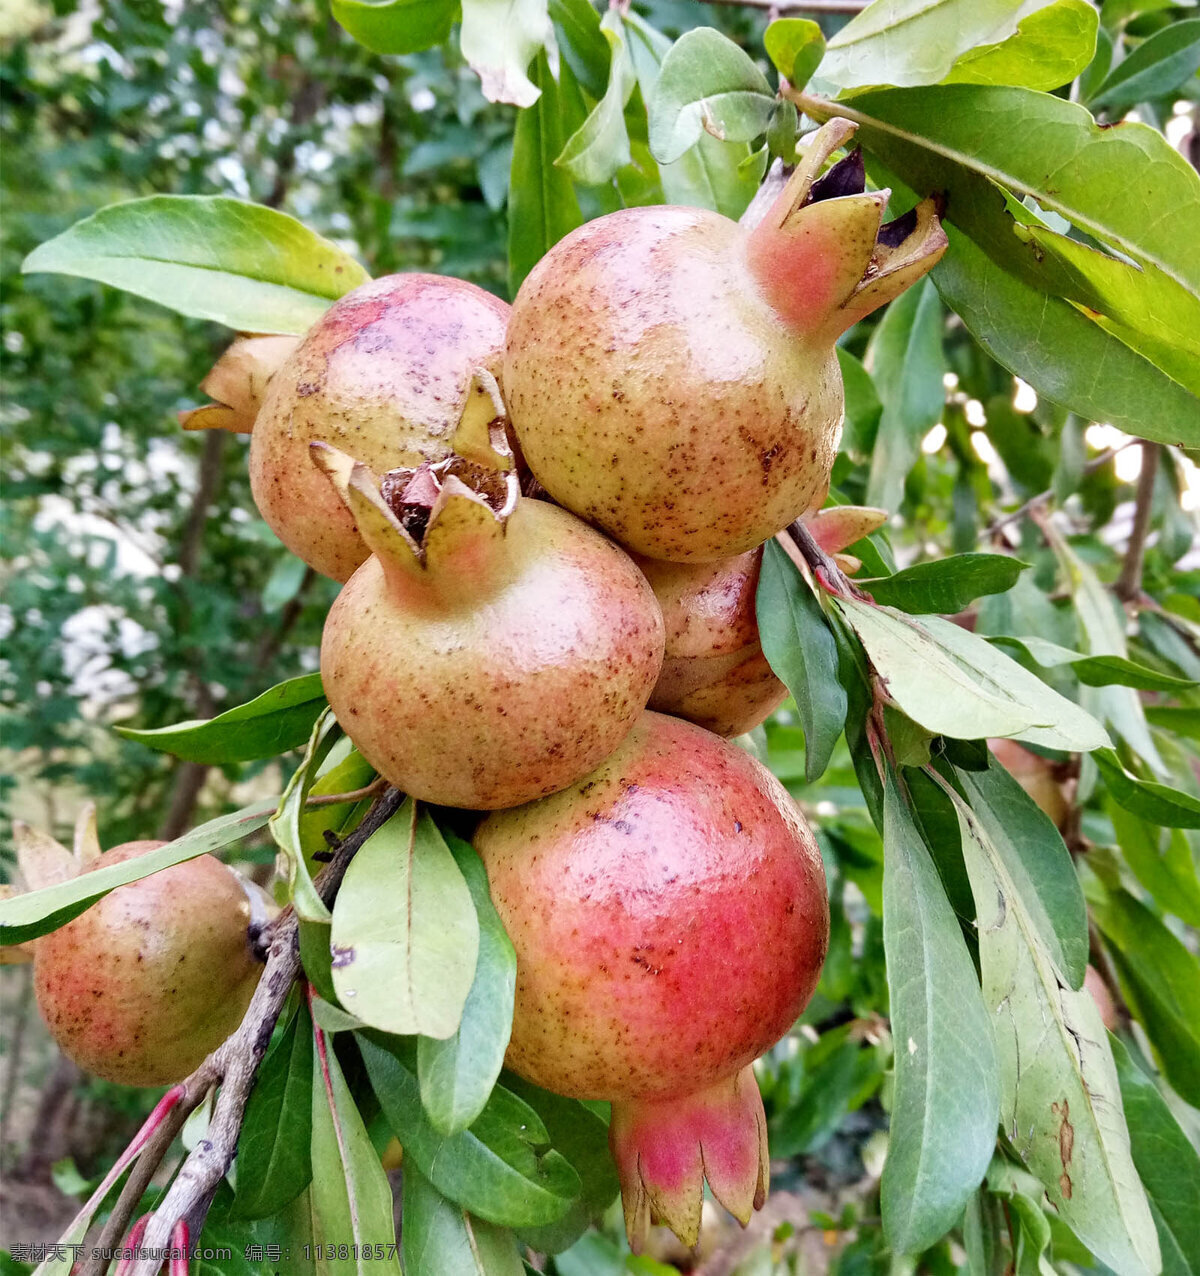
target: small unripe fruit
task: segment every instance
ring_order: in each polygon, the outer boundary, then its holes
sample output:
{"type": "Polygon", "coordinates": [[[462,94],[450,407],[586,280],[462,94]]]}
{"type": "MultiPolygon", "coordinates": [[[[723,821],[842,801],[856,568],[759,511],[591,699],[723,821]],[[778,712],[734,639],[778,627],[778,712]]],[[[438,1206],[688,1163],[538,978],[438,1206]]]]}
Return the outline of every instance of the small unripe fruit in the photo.
{"type": "MultiPolygon", "coordinates": [[[[113,890],[72,921],[36,941],[33,984],[40,1013],[62,1051],[89,1072],[115,1083],[146,1086],[170,1084],[188,1076],[241,1022],[263,968],[250,943],[251,904],[238,876],[218,859],[204,855],[113,890]]],[[[88,871],[119,863],[154,850],[163,843],[134,842],[112,849],[90,865],[88,871]]]]}

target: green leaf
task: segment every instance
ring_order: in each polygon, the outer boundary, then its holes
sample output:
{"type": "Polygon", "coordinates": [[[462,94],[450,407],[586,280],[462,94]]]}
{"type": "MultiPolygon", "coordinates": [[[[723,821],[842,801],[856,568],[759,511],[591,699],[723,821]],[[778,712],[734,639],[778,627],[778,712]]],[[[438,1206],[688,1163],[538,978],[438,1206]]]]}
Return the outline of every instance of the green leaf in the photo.
{"type": "Polygon", "coordinates": [[[866,579],[855,582],[871,593],[876,602],[913,614],[944,613],[958,612],[979,596],[1003,593],[1012,588],[1027,565],[1012,556],[981,553],[967,553],[940,560],[918,564],[888,577],[875,580],[866,579]]]}
{"type": "Polygon", "coordinates": [[[868,477],[866,504],[895,511],[903,496],[905,478],[918,456],[922,438],[941,416],[944,404],[942,335],[943,317],[937,293],[930,280],[923,280],[887,307],[871,338],[866,358],[883,404],[868,477]]]}
{"type": "Polygon", "coordinates": [[[932,276],[938,291],[986,352],[1004,367],[1029,383],[1041,397],[1069,408],[1087,420],[1104,420],[1135,436],[1179,445],[1200,446],[1200,400],[1142,355],[1066,301],[1038,290],[1001,266],[952,225],[944,225],[951,246],[932,276]]]}
{"type": "Polygon", "coordinates": [[[1096,1256],[1123,1276],[1157,1272],[1160,1259],[1150,1208],[1132,1162],[1115,1067],[1096,1005],[1087,990],[1070,991],[1042,940],[1023,893],[980,820],[949,785],[946,789],[959,814],[964,854],[975,900],[984,997],[993,1017],[1001,1078],[1001,1122],[1016,1151],[1044,1186],[1052,1207],[1096,1256]]]}
{"type": "Polygon", "coordinates": [[[895,1083],[887,1157],[881,1185],[881,1207],[887,1244],[897,1253],[914,1254],[925,1250],[952,1228],[987,1169],[995,1143],[999,1112],[999,1083],[992,1030],[970,955],[929,853],[889,771],[884,794],[884,900],[883,927],[892,1029],[895,1041],[895,1083]]]}
{"type": "Polygon", "coordinates": [[[24,273],[46,271],[97,280],[167,306],[180,313],[221,323],[237,331],[302,335],[320,318],[331,302],[368,280],[368,274],[350,256],[288,215],[263,206],[225,197],[162,195],[127,201],[104,208],[32,251],[22,265],[24,273]]]}
{"type": "Polygon", "coordinates": [[[763,37],[765,49],[780,76],[788,80],[794,89],[803,89],[823,58],[826,44],[823,32],[817,23],[811,20],[794,18],[779,18],[769,24],[763,37]]]}
{"type": "Polygon", "coordinates": [[[1022,86],[1031,89],[1049,91],[1070,83],[1087,68],[1095,54],[1099,17],[1096,8],[1084,0],[1058,0],[1023,17],[1018,23],[1016,32],[1000,42],[979,46],[961,55],[941,82],[1022,86]]]}
{"type": "Polygon", "coordinates": [[[456,861],[427,811],[410,798],[395,816],[369,837],[349,865],[334,905],[331,938],[333,982],[339,1000],[363,1022],[392,1033],[448,1038],[458,1030],[475,972],[481,933],[471,892],[456,861]]]}
{"type": "Polygon", "coordinates": [[[1069,852],[1056,826],[1004,767],[994,761],[986,772],[957,771],[959,783],[991,848],[1003,862],[1007,877],[1020,897],[1023,909],[1039,943],[1071,989],[1081,988],[1088,960],[1089,942],[1085,900],[1069,852]]]}
{"type": "Polygon", "coordinates": [[[602,98],[608,85],[611,58],[610,45],[601,32],[599,15],[589,0],[550,0],[549,14],[553,22],[560,54],[583,89],[594,99],[602,98]]]}
{"type": "Polygon", "coordinates": [[[1085,685],[1094,686],[1119,685],[1145,690],[1182,692],[1197,686],[1197,682],[1162,673],[1125,657],[1112,655],[1089,656],[1037,637],[1014,637],[1003,635],[989,639],[995,645],[1014,649],[1043,667],[1052,668],[1070,664],[1072,673],[1085,685]]]}
{"type": "Polygon", "coordinates": [[[765,544],[756,599],[756,610],[763,651],[773,671],[785,683],[798,705],[805,736],[805,766],[807,782],[813,783],[824,773],[846,719],[847,695],[838,678],[837,644],[819,602],[784,550],[773,539],[765,544]]]}
{"type": "Polygon", "coordinates": [[[1200,927],[1200,880],[1197,875],[1197,865],[1188,837],[1181,830],[1161,828],[1138,818],[1110,799],[1105,807],[1127,865],[1162,910],[1173,914],[1192,927],[1200,927]]]}
{"type": "Polygon", "coordinates": [[[285,681],[246,703],[208,720],[186,722],[150,731],[116,726],[117,733],[124,737],[187,760],[207,764],[219,764],[273,757],[301,746],[307,741],[314,723],[326,704],[320,674],[313,673],[285,681]]]}
{"type": "Polygon", "coordinates": [[[528,1227],[552,1224],[562,1217],[581,1193],[580,1177],[560,1154],[549,1149],[549,1134],[533,1109],[502,1087],[495,1088],[483,1113],[469,1129],[453,1136],[442,1136],[432,1127],[423,1111],[416,1072],[415,1043],[371,1033],[355,1034],[373,1087],[394,1133],[403,1145],[405,1154],[439,1191],[471,1213],[504,1227],[528,1227]]]}
{"type": "MultiPolygon", "coordinates": [[[[315,871],[315,854],[329,854],[331,844],[324,834],[328,832],[343,841],[358,825],[372,803],[369,797],[353,802],[306,805],[299,815],[298,831],[300,849],[310,872],[315,871]]],[[[325,797],[357,791],[368,786],[376,776],[374,768],[352,747],[340,762],[324,770],[308,789],[307,798],[325,797]]],[[[343,737],[344,744],[349,744],[348,738],[343,737]]]]}
{"type": "Polygon", "coordinates": [[[1200,709],[1153,705],[1146,707],[1145,711],[1148,722],[1175,734],[1184,735],[1195,740],[1200,740],[1200,709]]]}
{"type": "Polygon", "coordinates": [[[0,945],[20,944],[48,933],[64,925],[114,889],[202,855],[230,846],[251,835],[266,825],[274,810],[273,803],[260,802],[207,822],[165,845],[122,863],[107,865],[44,888],[0,900],[0,945]]]}
{"type": "Polygon", "coordinates": [[[532,59],[541,53],[551,31],[547,0],[461,0],[462,22],[460,39],[463,56],[480,78],[482,92],[489,101],[528,107],[538,100],[541,87],[525,74],[532,59]]]}
{"type": "Polygon", "coordinates": [[[1110,73],[1087,103],[1091,110],[1101,108],[1118,115],[1143,100],[1167,97],[1174,93],[1200,69],[1200,19],[1181,19],[1154,33],[1129,53],[1110,73]]]}
{"type": "Polygon", "coordinates": [[[851,454],[857,462],[869,459],[882,413],[882,405],[879,394],[871,375],[860,360],[839,346],[835,351],[843,379],[845,402],[845,419],[840,449],[851,454]]]}
{"type": "Polygon", "coordinates": [[[1124,1108],[1128,1122],[1134,1162],[1148,1195],[1157,1226],[1163,1260],[1163,1276],[1197,1276],[1200,1272],[1200,1156],[1180,1127],[1154,1083],[1134,1063],[1123,1043],[1110,1035],[1110,1042],[1118,1074],[1124,1108]]]}
{"type": "Polygon", "coordinates": [[[1112,946],[1112,957],[1120,977],[1121,989],[1152,1044],[1168,1081],[1188,1103],[1200,1107],[1200,961],[1153,913],[1125,890],[1118,888],[1096,898],[1089,889],[1093,914],[1101,931],[1112,946]]]}
{"type": "Polygon", "coordinates": [[[535,103],[517,116],[509,192],[508,274],[510,293],[515,295],[526,275],[543,255],[571,230],[582,224],[583,218],[569,175],[554,162],[563,150],[566,138],[559,92],[544,51],[537,55],[532,68],[532,80],[542,92],[535,103]]]}
{"type": "Polygon", "coordinates": [[[516,955],[490,898],[487,876],[481,860],[469,844],[448,833],[445,841],[468,887],[478,918],[479,948],[474,977],[463,1008],[462,1021],[455,1033],[444,1039],[423,1036],[419,1039],[417,1057],[422,1103],[432,1125],[440,1132],[451,1135],[467,1128],[482,1111],[500,1072],[511,1033],[516,977],[516,955]]]}
{"type": "Polygon", "coordinates": [[[961,739],[1008,736],[1053,748],[1087,751],[1109,743],[1101,726],[1089,715],[979,637],[939,617],[913,618],[895,610],[841,597],[836,603],[858,634],[889,695],[909,717],[933,733],[961,739]]]}
{"type": "Polygon", "coordinates": [[[412,54],[445,43],[460,9],[457,0],[330,0],[333,18],[358,42],[374,52],[384,54],[412,54]]]}
{"type": "Polygon", "coordinates": [[[299,1011],[265,1056],[247,1102],[237,1150],[237,1187],[231,1215],[245,1219],[265,1218],[279,1211],[302,1192],[312,1179],[310,1148],[313,1084],[313,1030],[307,1012],[299,1011]]]}
{"type": "Polygon", "coordinates": [[[609,9],[601,24],[601,29],[611,48],[610,77],[603,97],[581,126],[569,139],[555,163],[567,171],[575,182],[591,185],[601,185],[612,180],[620,168],[631,163],[630,145],[623,112],[637,81],[624,38],[624,23],[617,9],[609,9]]]}
{"type": "Polygon", "coordinates": [[[650,150],[659,164],[670,164],[697,143],[706,131],[720,141],[748,142],[764,133],[776,98],[762,73],[744,50],[716,30],[702,27],[684,33],[663,60],[657,82],[647,100],[650,150]]]}
{"type": "Polygon", "coordinates": [[[475,1217],[445,1198],[416,1168],[406,1167],[403,1184],[403,1225],[402,1235],[405,1276],[524,1276],[524,1267],[513,1234],[475,1217]]]}
{"type": "Polygon", "coordinates": [[[1135,815],[1150,822],[1173,828],[1200,828],[1200,800],[1181,790],[1157,783],[1140,779],[1129,772],[1113,749],[1098,750],[1094,755],[1101,777],[1114,801],[1135,815]]]}
{"type": "Polygon", "coordinates": [[[821,76],[844,89],[885,84],[904,86],[935,84],[948,74],[959,58],[977,48],[1005,41],[1017,31],[1020,19],[1052,4],[1056,0],[890,0],[870,5],[831,37],[821,76]]]}
{"type": "Polygon", "coordinates": [[[314,1028],[317,1066],[313,1070],[311,1129],[313,1243],[333,1254],[348,1248],[349,1257],[326,1257],[318,1269],[329,1276],[365,1276],[374,1271],[402,1275],[395,1249],[392,1193],[379,1156],[372,1144],[332,1048],[328,1046],[323,1032],[314,1028]]]}

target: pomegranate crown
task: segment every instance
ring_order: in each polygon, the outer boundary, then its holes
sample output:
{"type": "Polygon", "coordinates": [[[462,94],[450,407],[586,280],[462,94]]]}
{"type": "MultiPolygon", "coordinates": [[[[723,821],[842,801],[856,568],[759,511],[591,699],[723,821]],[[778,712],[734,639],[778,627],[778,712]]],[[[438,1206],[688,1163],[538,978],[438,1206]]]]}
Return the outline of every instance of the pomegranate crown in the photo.
{"type": "Polygon", "coordinates": [[[835,117],[813,134],[786,186],[747,237],[747,264],[771,305],[794,331],[830,340],[919,280],[939,261],[949,243],[939,221],[934,199],[927,199],[908,212],[885,225],[882,220],[891,190],[866,191],[862,154],[856,149],[820,176],[825,161],[852,137],[858,125],[835,117]]]}
{"type": "Polygon", "coordinates": [[[477,556],[500,541],[519,495],[518,476],[505,431],[506,415],[496,381],[486,370],[475,371],[462,414],[451,443],[454,453],[443,460],[394,469],[380,478],[367,466],[326,443],[312,442],[309,449],[313,462],[327,475],[355,520],[360,535],[387,571],[398,567],[411,577],[427,577],[454,560],[477,556]]]}

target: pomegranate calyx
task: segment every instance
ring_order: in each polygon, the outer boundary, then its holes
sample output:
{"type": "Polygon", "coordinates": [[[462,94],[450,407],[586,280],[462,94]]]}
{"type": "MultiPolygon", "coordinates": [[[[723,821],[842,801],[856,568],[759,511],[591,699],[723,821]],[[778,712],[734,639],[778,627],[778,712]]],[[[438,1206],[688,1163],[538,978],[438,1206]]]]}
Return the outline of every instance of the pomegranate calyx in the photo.
{"type": "Polygon", "coordinates": [[[651,1223],[664,1223],[688,1246],[698,1244],[705,1179],[717,1200],[745,1226],[766,1199],[769,1171],[765,1113],[753,1069],[748,1067],[696,1093],[669,1100],[614,1100],[609,1142],[618,1169],[629,1244],[635,1253],[641,1252],[651,1223]]]}
{"type": "Polygon", "coordinates": [[[250,434],[272,377],[300,342],[299,337],[241,333],[223,353],[200,384],[200,390],[214,401],[179,413],[180,424],[186,430],[221,429],[236,433],[250,434]]]}

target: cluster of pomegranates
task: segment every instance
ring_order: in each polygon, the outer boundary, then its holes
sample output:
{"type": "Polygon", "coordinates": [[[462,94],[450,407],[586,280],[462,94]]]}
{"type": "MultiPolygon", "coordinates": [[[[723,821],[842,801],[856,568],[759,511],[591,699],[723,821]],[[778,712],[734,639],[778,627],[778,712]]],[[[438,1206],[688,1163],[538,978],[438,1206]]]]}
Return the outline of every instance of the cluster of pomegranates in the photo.
{"type": "Polygon", "coordinates": [[[318,571],[345,583],[325,623],[320,667],[329,704],[358,749],[386,780],[419,800],[481,812],[475,843],[518,958],[518,987],[508,1066],[559,1094],[612,1101],[611,1141],[635,1249],[652,1221],[665,1221],[689,1244],[697,1240],[704,1184],[743,1222],[764,1197],[768,1178],[764,1112],[750,1063],[789,1029],[812,994],[827,946],[828,912],[820,854],[797,806],[768,770],[727,738],[757,726],[786,696],[759,645],[753,605],[763,542],[825,500],[843,411],[836,336],[930,270],[946,245],[931,204],[882,226],[888,192],[866,192],[856,155],[821,173],[854,126],[837,120],[815,134],[781,195],[753,227],[696,208],[629,208],[584,225],[546,254],[509,306],[465,282],[415,273],[378,279],[341,298],[297,345],[274,338],[237,345],[207,387],[224,399],[217,424],[251,429],[251,481],[258,508],[284,543],[318,571]]]}

